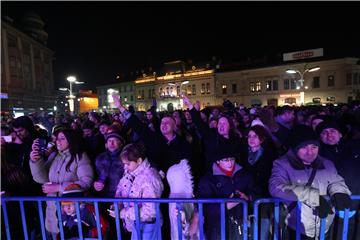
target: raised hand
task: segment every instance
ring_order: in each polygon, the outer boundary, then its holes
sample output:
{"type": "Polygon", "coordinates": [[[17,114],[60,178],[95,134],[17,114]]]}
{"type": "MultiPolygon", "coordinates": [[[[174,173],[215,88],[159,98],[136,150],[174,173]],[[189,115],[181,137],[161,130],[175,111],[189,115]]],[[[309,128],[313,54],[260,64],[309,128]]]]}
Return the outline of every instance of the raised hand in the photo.
{"type": "Polygon", "coordinates": [[[183,102],[185,106],[186,106],[190,109],[192,109],[194,107],[190,100],[189,99],[186,95],[182,95],[183,102]]]}
{"type": "Polygon", "coordinates": [[[120,111],[121,112],[125,111],[127,109],[122,105],[121,101],[120,96],[116,94],[112,94],[113,100],[114,100],[114,104],[120,111]]]}
{"type": "Polygon", "coordinates": [[[122,107],[122,105],[121,101],[120,96],[116,94],[112,94],[113,99],[114,101],[114,105],[118,108],[122,107]]]}

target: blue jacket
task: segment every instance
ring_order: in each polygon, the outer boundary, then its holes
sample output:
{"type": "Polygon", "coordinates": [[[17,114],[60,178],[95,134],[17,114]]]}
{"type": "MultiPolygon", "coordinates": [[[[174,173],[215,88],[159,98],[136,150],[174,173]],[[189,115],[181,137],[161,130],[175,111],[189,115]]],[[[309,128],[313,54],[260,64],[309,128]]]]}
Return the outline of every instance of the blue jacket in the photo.
{"type": "Polygon", "coordinates": [[[117,151],[113,152],[107,151],[99,155],[96,159],[95,163],[97,175],[98,176],[96,180],[105,184],[104,189],[98,194],[104,197],[114,197],[116,190],[118,184],[124,173],[124,168],[122,162],[119,158],[121,152],[121,148],[117,151]]]}

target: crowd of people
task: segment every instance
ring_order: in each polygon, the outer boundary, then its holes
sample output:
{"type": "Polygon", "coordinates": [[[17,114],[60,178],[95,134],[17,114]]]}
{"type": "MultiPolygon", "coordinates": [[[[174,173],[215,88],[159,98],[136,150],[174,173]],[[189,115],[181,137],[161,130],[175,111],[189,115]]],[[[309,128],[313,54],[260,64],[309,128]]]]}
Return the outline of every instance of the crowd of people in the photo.
{"type": "MultiPolygon", "coordinates": [[[[350,208],[349,239],[360,239],[360,201],[351,201],[350,195],[360,195],[360,182],[357,177],[360,166],[360,104],[355,102],[338,106],[287,106],[277,107],[271,106],[247,108],[241,105],[236,107],[229,101],[225,101],[222,107],[200,110],[200,102],[192,103],[185,95],[182,100],[187,110],[170,112],[156,112],[156,105],[144,112],[136,112],[133,107],[125,108],[118,96],[113,96],[118,111],[114,114],[90,112],[75,116],[61,115],[40,116],[36,113],[16,118],[2,118],[1,131],[1,189],[6,196],[38,196],[120,198],[237,198],[247,202],[251,212],[253,202],[260,198],[280,198],[284,200],[281,210],[281,238],[294,239],[296,228],[296,200],[301,202],[301,239],[317,239],[320,234],[320,218],[326,218],[326,238],[331,239],[341,239],[344,209],[350,208]]],[[[197,205],[188,203],[161,205],[161,219],[157,219],[155,203],[143,203],[138,205],[139,209],[141,239],[158,239],[157,223],[162,223],[162,237],[166,239],[178,239],[177,216],[181,215],[183,239],[199,239],[199,217],[197,205]]],[[[115,220],[116,215],[121,219],[122,237],[126,239],[140,239],[136,230],[135,204],[130,202],[125,202],[116,206],[110,203],[100,204],[102,233],[104,239],[117,239],[115,220]]],[[[226,239],[241,239],[244,232],[242,221],[243,207],[237,202],[227,202],[226,207],[226,239]]],[[[221,239],[220,210],[218,204],[204,204],[204,234],[207,239],[221,239]]],[[[65,239],[76,239],[78,234],[75,202],[63,201],[61,205],[65,239]]],[[[259,239],[268,239],[272,238],[274,213],[273,204],[262,204],[259,213],[259,239]]],[[[80,208],[84,237],[97,237],[97,232],[94,209],[90,203],[82,202],[80,208]]],[[[48,239],[59,238],[59,228],[55,201],[46,201],[45,225],[48,239]]],[[[28,234],[34,240],[39,233],[39,223],[37,206],[27,201],[25,205],[28,234]]],[[[22,224],[18,204],[11,202],[8,207],[11,231],[14,239],[22,238],[23,234],[15,223],[22,224]]]]}

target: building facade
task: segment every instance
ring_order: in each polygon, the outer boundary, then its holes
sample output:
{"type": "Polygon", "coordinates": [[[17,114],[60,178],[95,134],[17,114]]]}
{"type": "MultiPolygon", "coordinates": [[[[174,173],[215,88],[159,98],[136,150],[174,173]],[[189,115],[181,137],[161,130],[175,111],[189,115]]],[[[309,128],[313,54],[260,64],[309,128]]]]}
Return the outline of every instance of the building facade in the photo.
{"type": "Polygon", "coordinates": [[[216,86],[218,99],[225,98],[238,103],[242,103],[246,106],[250,106],[255,104],[262,105],[282,105],[291,104],[300,105],[301,103],[308,104],[346,103],[359,97],[357,91],[359,87],[359,78],[360,70],[359,59],[355,58],[343,58],[338,59],[287,64],[276,66],[245,70],[217,73],[216,76],[216,86]],[[303,86],[299,85],[300,76],[298,73],[290,74],[285,71],[291,69],[303,71],[305,67],[307,68],[320,67],[319,71],[311,72],[306,72],[303,77],[304,81],[303,86]]]}
{"type": "MultiPolygon", "coordinates": [[[[126,96],[133,95],[135,101],[124,101],[130,105],[134,105],[137,110],[144,111],[156,103],[158,111],[166,111],[184,108],[180,95],[184,92],[193,102],[200,101],[201,107],[220,105],[226,100],[232,101],[235,105],[242,104],[248,107],[255,105],[273,105],[277,106],[288,105],[342,103],[346,103],[356,99],[360,99],[360,67],[358,58],[338,58],[340,59],[321,60],[287,63],[275,66],[228,71],[220,68],[192,68],[191,70],[166,72],[159,76],[155,74],[151,76],[144,75],[135,79],[133,83],[133,91],[124,93],[126,96]],[[303,75],[303,84],[299,86],[301,77],[297,74],[286,73],[288,69],[303,71],[306,68],[320,67],[319,71],[307,72],[303,75]]],[[[111,88],[121,89],[119,85],[130,85],[131,81],[99,87],[99,96],[102,96],[100,102],[109,99],[105,94],[111,88]]],[[[109,106],[108,102],[99,105],[109,106]]]]}
{"type": "Polygon", "coordinates": [[[53,68],[52,64],[54,52],[46,46],[47,33],[43,31],[44,23],[38,15],[31,13],[24,17],[24,24],[21,30],[14,25],[10,20],[1,22],[1,92],[1,103],[2,111],[12,113],[17,113],[22,114],[37,111],[53,111],[55,103],[54,91],[53,68]]]}
{"type": "Polygon", "coordinates": [[[97,87],[97,93],[99,100],[98,102],[99,110],[103,111],[104,110],[111,112],[115,110],[114,102],[112,96],[112,94],[116,94],[120,96],[121,99],[123,104],[128,107],[129,105],[135,106],[135,99],[134,82],[132,81],[124,81],[126,82],[121,82],[114,84],[105,85],[97,87]]]}

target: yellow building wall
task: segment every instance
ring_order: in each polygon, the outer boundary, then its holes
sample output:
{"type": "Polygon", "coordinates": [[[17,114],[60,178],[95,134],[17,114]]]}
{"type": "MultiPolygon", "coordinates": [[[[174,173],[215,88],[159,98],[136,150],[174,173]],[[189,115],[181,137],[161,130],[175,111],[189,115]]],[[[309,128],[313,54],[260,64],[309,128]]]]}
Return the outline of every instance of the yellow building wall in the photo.
{"type": "Polygon", "coordinates": [[[97,110],[98,108],[98,98],[96,98],[84,97],[80,99],[80,113],[86,112],[92,110],[97,110]]]}

